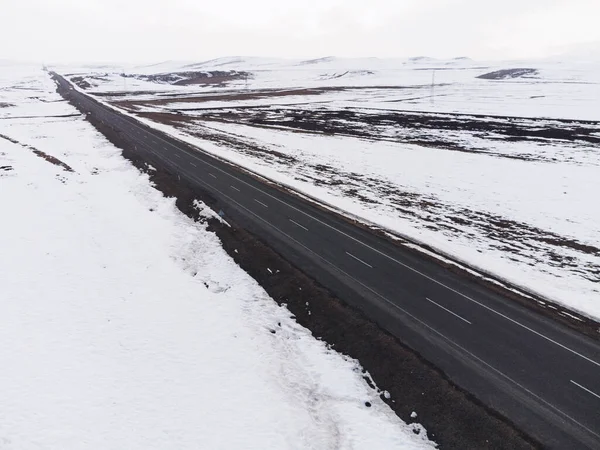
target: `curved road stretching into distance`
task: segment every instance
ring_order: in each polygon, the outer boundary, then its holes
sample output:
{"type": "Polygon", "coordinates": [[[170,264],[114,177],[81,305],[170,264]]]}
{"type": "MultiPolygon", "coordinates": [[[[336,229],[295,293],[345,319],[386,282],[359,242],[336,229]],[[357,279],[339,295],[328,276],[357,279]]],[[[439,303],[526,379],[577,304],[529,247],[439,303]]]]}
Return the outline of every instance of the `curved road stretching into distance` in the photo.
{"type": "Polygon", "coordinates": [[[57,76],[58,81],[65,89],[71,89],[71,99],[82,111],[90,113],[117,131],[135,147],[140,156],[175,173],[214,196],[226,214],[267,242],[284,257],[350,304],[360,309],[372,319],[446,373],[454,382],[514,422],[517,426],[549,448],[564,449],[600,449],[600,343],[514,302],[473,281],[451,272],[427,258],[422,257],[318,207],[308,201],[287,193],[193,147],[170,137],[108,107],[75,90],[64,78],[57,76]]]}

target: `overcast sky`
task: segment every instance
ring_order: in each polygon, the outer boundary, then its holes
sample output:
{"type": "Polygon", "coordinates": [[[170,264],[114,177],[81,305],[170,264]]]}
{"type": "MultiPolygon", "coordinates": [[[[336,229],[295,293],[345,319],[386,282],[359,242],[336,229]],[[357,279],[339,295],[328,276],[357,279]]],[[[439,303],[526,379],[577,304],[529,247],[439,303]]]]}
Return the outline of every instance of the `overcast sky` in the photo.
{"type": "Polygon", "coordinates": [[[530,58],[554,55],[574,44],[600,42],[600,0],[293,0],[80,0],[0,0],[0,58],[51,62],[110,61],[150,62],[170,59],[195,60],[221,56],[251,56],[316,57],[328,55],[394,57],[417,56],[447,57],[468,56],[478,59],[530,58]]]}

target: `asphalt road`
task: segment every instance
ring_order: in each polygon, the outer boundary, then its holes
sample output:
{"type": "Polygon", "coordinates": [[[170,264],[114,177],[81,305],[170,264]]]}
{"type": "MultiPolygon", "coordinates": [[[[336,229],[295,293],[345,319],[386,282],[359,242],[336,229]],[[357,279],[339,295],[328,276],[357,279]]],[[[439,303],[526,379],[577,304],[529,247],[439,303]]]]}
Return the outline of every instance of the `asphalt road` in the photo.
{"type": "MultiPolygon", "coordinates": [[[[550,448],[565,449],[591,448],[600,449],[600,347],[599,343],[497,294],[483,286],[453,273],[426,258],[421,257],[319,208],[312,204],[245,173],[226,163],[141,124],[134,119],[119,114],[72,89],[72,98],[83,111],[89,112],[119,132],[135,146],[140,155],[175,172],[180,176],[208,191],[216,198],[226,214],[269,243],[277,251],[347,302],[360,308],[374,320],[442,370],[456,383],[511,420],[520,428],[550,448]]],[[[62,78],[61,83],[67,88],[72,87],[62,78]]]]}

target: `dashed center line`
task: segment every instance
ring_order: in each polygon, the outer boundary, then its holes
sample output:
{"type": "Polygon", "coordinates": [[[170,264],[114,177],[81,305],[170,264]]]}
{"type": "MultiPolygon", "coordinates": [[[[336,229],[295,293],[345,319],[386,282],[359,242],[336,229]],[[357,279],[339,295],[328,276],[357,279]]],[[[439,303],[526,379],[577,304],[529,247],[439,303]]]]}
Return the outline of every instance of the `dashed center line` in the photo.
{"type": "Polygon", "coordinates": [[[196,164],[190,162],[189,164],[194,167],[198,167],[197,166],[196,164]]]}
{"type": "Polygon", "coordinates": [[[176,153],[174,153],[174,156],[178,158],[182,158],[180,157],[182,156],[176,153]]]}
{"type": "Polygon", "coordinates": [[[472,325],[472,323],[466,319],[457,314],[441,305],[428,298],[426,298],[426,300],[437,306],[442,309],[458,318],[463,321],[471,325],[472,325]]]}
{"type": "Polygon", "coordinates": [[[308,228],[307,228],[291,219],[288,220],[293,223],[297,226],[307,231],[309,231],[308,228]]]}
{"type": "Polygon", "coordinates": [[[209,176],[210,176],[216,179],[217,178],[214,174],[210,173],[209,172],[209,176]]]}
{"type": "Polygon", "coordinates": [[[359,258],[350,253],[346,251],[345,253],[356,260],[367,266],[371,268],[373,268],[374,267],[359,258]]]}
{"type": "Polygon", "coordinates": [[[239,192],[240,192],[240,189],[239,189],[234,186],[230,185],[231,188],[239,192]]]}
{"type": "Polygon", "coordinates": [[[572,380],[570,380],[573,384],[585,391],[600,399],[600,395],[599,395],[585,387],[572,380]]]}
{"type": "Polygon", "coordinates": [[[256,199],[253,200],[258,203],[263,206],[263,207],[268,208],[268,207],[269,206],[264,203],[256,199]]]}

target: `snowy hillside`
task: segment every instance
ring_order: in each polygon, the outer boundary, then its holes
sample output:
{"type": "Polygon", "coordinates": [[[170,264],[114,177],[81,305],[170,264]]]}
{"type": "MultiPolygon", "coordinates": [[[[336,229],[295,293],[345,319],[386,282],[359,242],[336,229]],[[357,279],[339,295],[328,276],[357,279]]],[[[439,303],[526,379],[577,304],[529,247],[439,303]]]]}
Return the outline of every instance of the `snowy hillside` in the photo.
{"type": "Polygon", "coordinates": [[[5,449],[272,449],[415,449],[434,448],[417,425],[404,425],[363,379],[359,365],[329,349],[298,324],[225,254],[216,236],[178,212],[172,199],[165,198],[72,107],[61,99],[48,75],[37,68],[7,66],[0,67],[0,202],[3,211],[0,226],[0,343],[0,405],[0,448],[5,449]]]}

